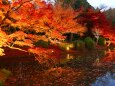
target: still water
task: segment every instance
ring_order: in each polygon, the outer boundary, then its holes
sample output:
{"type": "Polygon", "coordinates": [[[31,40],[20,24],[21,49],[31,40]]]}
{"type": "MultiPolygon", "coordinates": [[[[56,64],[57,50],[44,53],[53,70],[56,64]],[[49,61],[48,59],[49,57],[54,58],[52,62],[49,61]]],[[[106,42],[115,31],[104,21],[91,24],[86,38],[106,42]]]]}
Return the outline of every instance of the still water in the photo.
{"type": "MultiPolygon", "coordinates": [[[[12,62],[11,60],[9,61],[3,61],[5,62],[0,61],[0,69],[6,69],[12,72],[12,74],[5,82],[5,86],[61,86],[61,85],[68,86],[115,86],[115,50],[110,50],[111,49],[107,50],[102,50],[90,51],[83,53],[75,54],[77,53],[64,53],[59,57],[61,58],[57,58],[57,62],[59,62],[52,68],[59,68],[57,67],[66,68],[70,68],[73,70],[77,70],[78,73],[80,73],[78,78],[75,79],[74,82],[68,83],[70,84],[58,82],[58,85],[57,85],[56,80],[60,79],[59,78],[59,76],[57,79],[56,75],[53,81],[52,80],[50,77],[50,80],[50,82],[47,78],[49,78],[49,75],[46,76],[47,70],[49,74],[49,72],[50,68],[40,65],[37,61],[31,60],[26,61],[20,60],[16,61],[16,60],[12,62]],[[47,83],[43,84],[45,82],[47,82],[48,80],[50,83],[51,84],[47,83]],[[45,78],[43,77],[47,77],[45,78]]],[[[65,76],[65,77],[68,81],[68,77],[65,76]]],[[[51,77],[55,76],[54,75],[50,75],[50,76],[51,77]]],[[[71,74],[70,75],[71,77],[71,74]]]]}
{"type": "Polygon", "coordinates": [[[96,78],[96,81],[91,85],[94,86],[115,86],[115,73],[113,72],[109,72],[111,71],[108,72],[104,75],[96,78]]]}

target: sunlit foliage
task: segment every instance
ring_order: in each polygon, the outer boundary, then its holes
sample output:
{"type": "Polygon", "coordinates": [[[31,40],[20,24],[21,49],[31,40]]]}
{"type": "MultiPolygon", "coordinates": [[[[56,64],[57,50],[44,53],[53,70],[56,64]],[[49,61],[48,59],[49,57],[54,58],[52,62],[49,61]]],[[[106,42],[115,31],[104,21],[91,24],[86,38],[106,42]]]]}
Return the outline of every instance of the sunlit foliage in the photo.
{"type": "Polygon", "coordinates": [[[36,0],[13,0],[9,2],[9,1],[0,0],[0,36],[2,40],[0,42],[0,46],[1,50],[0,55],[4,55],[3,52],[4,52],[3,47],[7,47],[20,50],[25,52],[29,52],[35,54],[36,58],[38,60],[37,58],[44,57],[52,53],[52,49],[39,47],[35,47],[33,43],[39,40],[50,41],[51,44],[55,44],[64,40],[65,38],[66,37],[62,35],[65,33],[71,32],[72,33],[82,33],[84,32],[86,28],[83,26],[77,23],[76,19],[73,19],[80,13],[76,11],[75,11],[70,7],[67,9],[63,7],[62,7],[60,3],[55,5],[53,5],[44,1],[36,0]],[[18,47],[19,46],[24,46],[28,46],[28,50],[24,50],[19,47],[18,47]],[[11,31],[9,34],[8,30],[12,28],[18,28],[18,30],[11,31]],[[38,34],[40,33],[45,33],[42,35],[38,34]],[[17,47],[16,48],[15,45],[19,45],[17,47]],[[33,32],[33,33],[30,32],[34,31],[33,32]]]}

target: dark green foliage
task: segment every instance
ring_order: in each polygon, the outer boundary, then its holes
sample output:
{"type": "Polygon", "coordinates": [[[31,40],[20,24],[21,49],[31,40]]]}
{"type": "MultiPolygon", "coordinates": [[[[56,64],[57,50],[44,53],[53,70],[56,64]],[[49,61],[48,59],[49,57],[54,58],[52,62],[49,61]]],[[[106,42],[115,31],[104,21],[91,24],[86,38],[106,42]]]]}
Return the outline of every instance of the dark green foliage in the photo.
{"type": "Polygon", "coordinates": [[[4,30],[7,34],[11,34],[15,32],[20,30],[20,28],[11,26],[6,24],[7,25],[2,26],[3,32],[4,30]]]}
{"type": "Polygon", "coordinates": [[[71,6],[75,9],[78,9],[82,7],[85,9],[91,8],[92,6],[86,1],[88,0],[75,0],[75,3],[71,6]]]}
{"type": "Polygon", "coordinates": [[[35,34],[36,33],[35,30],[25,30],[24,32],[28,34],[35,34]]]}
{"type": "Polygon", "coordinates": [[[95,44],[94,40],[90,37],[86,37],[84,40],[86,48],[89,49],[94,49],[95,48],[95,44]]]}
{"type": "Polygon", "coordinates": [[[50,42],[45,41],[41,40],[38,41],[33,44],[37,47],[40,46],[46,48],[50,45],[50,42]]]}
{"type": "Polygon", "coordinates": [[[79,9],[82,7],[84,8],[84,10],[91,8],[94,8],[86,1],[88,0],[56,0],[58,1],[62,1],[63,2],[62,6],[67,7],[65,6],[71,5],[73,9],[76,9],[74,10],[79,9]]]}
{"type": "Polygon", "coordinates": [[[83,50],[85,48],[85,44],[82,40],[78,40],[74,42],[74,45],[75,49],[79,50],[83,50]]]}
{"type": "Polygon", "coordinates": [[[64,0],[64,3],[69,4],[71,1],[72,0],[64,0]]]}
{"type": "Polygon", "coordinates": [[[10,34],[20,30],[18,27],[16,27],[10,26],[10,28],[6,31],[10,34]]]}
{"type": "Polygon", "coordinates": [[[105,41],[106,41],[104,37],[99,37],[98,41],[98,45],[104,46],[105,45],[105,41]]]}
{"type": "Polygon", "coordinates": [[[106,10],[103,12],[106,16],[108,20],[112,23],[112,26],[115,26],[115,8],[111,8],[107,10],[106,10]]]}
{"type": "Polygon", "coordinates": [[[45,32],[37,32],[34,30],[26,30],[24,31],[26,34],[30,34],[41,35],[39,36],[44,35],[45,35],[45,32]]]}
{"type": "Polygon", "coordinates": [[[115,17],[112,21],[112,26],[115,26],[115,17]]]}

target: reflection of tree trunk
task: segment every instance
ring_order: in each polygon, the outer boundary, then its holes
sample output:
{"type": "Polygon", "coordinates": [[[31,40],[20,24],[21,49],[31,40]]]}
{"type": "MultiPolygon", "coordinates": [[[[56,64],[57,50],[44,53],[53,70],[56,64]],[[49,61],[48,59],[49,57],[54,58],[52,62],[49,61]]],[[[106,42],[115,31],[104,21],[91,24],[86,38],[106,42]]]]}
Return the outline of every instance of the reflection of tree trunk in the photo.
{"type": "Polygon", "coordinates": [[[69,41],[71,42],[73,38],[73,33],[70,33],[70,37],[69,41]]]}

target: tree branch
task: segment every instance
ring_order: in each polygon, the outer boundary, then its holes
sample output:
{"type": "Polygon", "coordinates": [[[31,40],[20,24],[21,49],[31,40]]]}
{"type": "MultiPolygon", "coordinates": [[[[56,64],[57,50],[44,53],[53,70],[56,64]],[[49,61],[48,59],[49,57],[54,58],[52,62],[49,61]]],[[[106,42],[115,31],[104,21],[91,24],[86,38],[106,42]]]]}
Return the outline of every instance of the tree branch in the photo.
{"type": "Polygon", "coordinates": [[[30,1],[26,1],[20,4],[17,8],[13,7],[10,6],[8,11],[7,11],[3,20],[1,21],[0,26],[2,25],[5,20],[10,18],[9,14],[11,10],[15,11],[19,9],[22,5],[28,2],[32,1],[34,0],[28,0],[30,1]],[[11,8],[10,9],[10,7],[11,7],[11,8]],[[14,10],[14,8],[15,8],[15,9],[14,10]]]}
{"type": "Polygon", "coordinates": [[[22,5],[28,2],[32,1],[34,0],[28,0],[30,1],[26,1],[20,4],[17,8],[14,7],[10,8],[15,11],[19,9],[22,5]]]}
{"type": "Polygon", "coordinates": [[[19,50],[25,52],[29,52],[20,48],[8,46],[10,49],[14,49],[19,50]]]}

